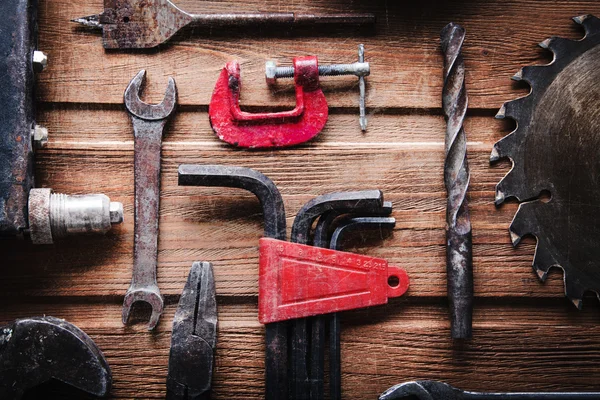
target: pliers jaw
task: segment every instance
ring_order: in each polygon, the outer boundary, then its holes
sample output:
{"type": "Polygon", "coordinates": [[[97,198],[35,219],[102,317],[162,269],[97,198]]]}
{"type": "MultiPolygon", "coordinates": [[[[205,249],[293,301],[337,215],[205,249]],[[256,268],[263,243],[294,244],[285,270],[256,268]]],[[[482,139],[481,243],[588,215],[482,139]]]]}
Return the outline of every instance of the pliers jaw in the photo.
{"type": "Polygon", "coordinates": [[[216,346],[217,322],[216,292],[212,264],[205,262],[195,262],[192,267],[185,286],[174,318],[169,363],[169,369],[167,381],[167,400],[198,400],[210,398],[214,361],[214,354],[216,346]]]}

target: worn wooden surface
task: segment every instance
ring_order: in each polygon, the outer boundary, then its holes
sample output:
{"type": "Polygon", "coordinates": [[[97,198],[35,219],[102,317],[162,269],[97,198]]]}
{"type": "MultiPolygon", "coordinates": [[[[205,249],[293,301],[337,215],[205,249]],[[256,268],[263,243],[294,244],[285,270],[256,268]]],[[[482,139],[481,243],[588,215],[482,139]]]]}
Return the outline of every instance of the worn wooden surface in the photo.
{"type": "Polygon", "coordinates": [[[37,156],[37,184],[67,193],[102,192],[125,204],[125,223],[104,237],[70,239],[52,246],[34,246],[25,241],[0,243],[2,255],[0,323],[25,316],[46,314],[64,318],[84,329],[100,345],[113,369],[113,398],[164,398],[172,318],[191,263],[198,260],[214,262],[219,305],[219,334],[213,398],[262,398],[264,329],[257,321],[257,244],[262,231],[262,215],[255,197],[237,190],[177,187],[178,164],[233,164],[255,168],[272,178],[282,192],[290,226],[299,207],[315,196],[334,191],[379,188],[394,205],[397,227],[391,237],[353,250],[386,258],[407,270],[412,280],[408,295],[383,307],[345,314],[343,324],[343,386],[345,399],[373,399],[391,385],[413,379],[438,379],[471,390],[598,390],[600,334],[598,304],[594,297],[586,297],[584,311],[578,312],[563,296],[562,275],[555,271],[543,285],[530,268],[536,242],[530,238],[513,250],[507,229],[517,206],[513,202],[498,209],[493,206],[494,186],[510,167],[508,162],[489,167],[488,160],[492,144],[511,130],[511,124],[492,119],[502,102],[526,94],[528,89],[509,80],[520,66],[546,62],[551,57],[535,45],[553,34],[577,39],[582,34],[569,19],[575,15],[600,12],[598,1],[394,1],[298,0],[288,3],[261,0],[217,1],[186,0],[176,3],[188,11],[238,11],[377,12],[378,22],[375,33],[344,31],[291,35],[284,32],[235,33],[200,31],[195,36],[183,35],[157,51],[105,52],[99,36],[79,30],[68,19],[101,11],[102,1],[40,0],[40,48],[48,53],[51,66],[39,77],[39,120],[50,129],[50,143],[37,156]],[[285,64],[294,55],[317,54],[322,62],[353,62],[359,42],[365,43],[373,74],[368,79],[369,133],[361,134],[357,120],[357,83],[352,78],[322,79],[332,114],[326,129],[313,142],[291,149],[275,151],[242,151],[223,144],[211,132],[206,109],[219,71],[229,59],[242,61],[242,105],[258,110],[292,106],[292,82],[284,82],[270,92],[262,79],[264,59],[273,57],[285,64]],[[474,341],[460,346],[449,339],[445,285],[443,153],[444,123],[441,111],[442,62],[438,33],[449,20],[465,25],[468,34],[464,50],[471,107],[466,125],[472,176],[470,198],[474,234],[475,302],[474,341]],[[158,280],[167,308],[155,332],[148,334],[143,321],[125,328],[120,323],[122,297],[130,282],[133,239],[133,137],[130,122],[122,106],[122,94],[129,81],[140,68],[148,69],[147,101],[160,101],[169,75],[177,80],[181,106],[164,139],[158,280]]]}

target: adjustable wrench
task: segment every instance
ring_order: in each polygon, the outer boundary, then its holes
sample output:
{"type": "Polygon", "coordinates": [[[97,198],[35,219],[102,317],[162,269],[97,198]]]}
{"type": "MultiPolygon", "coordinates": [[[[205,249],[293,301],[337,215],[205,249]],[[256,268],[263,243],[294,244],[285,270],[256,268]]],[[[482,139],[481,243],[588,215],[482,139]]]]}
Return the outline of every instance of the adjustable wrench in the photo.
{"type": "Polygon", "coordinates": [[[132,306],[135,302],[144,301],[152,306],[152,313],[148,328],[151,331],[156,325],[163,310],[163,300],[160,294],[156,279],[160,190],[161,147],[163,131],[168,118],[174,111],[177,100],[177,93],[175,81],[170,77],[163,101],[157,105],[152,105],[142,102],[139,96],[145,77],[145,70],[141,70],[131,81],[124,94],[124,101],[127,109],[131,116],[134,129],[134,173],[135,177],[134,234],[134,261],[132,281],[124,299],[122,318],[123,324],[127,324],[132,306]]]}

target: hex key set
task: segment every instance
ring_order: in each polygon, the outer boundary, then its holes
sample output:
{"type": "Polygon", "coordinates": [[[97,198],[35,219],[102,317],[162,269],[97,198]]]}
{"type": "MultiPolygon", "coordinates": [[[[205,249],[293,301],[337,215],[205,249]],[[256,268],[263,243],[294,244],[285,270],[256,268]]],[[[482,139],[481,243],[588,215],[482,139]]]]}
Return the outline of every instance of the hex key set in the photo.
{"type": "MultiPolygon", "coordinates": [[[[352,237],[375,237],[383,249],[396,228],[396,206],[378,189],[357,187],[348,180],[348,190],[317,194],[293,215],[286,214],[287,200],[273,180],[257,170],[241,166],[204,163],[178,165],[178,186],[219,188],[243,189],[255,195],[262,208],[264,231],[257,243],[258,322],[264,326],[264,397],[268,400],[309,400],[355,398],[344,389],[343,312],[378,307],[397,314],[400,298],[410,297],[410,263],[396,267],[383,258],[344,251],[352,237]]],[[[543,282],[552,266],[563,269],[566,296],[580,309],[585,291],[600,292],[600,276],[596,262],[600,229],[595,205],[590,202],[599,191],[597,113],[600,96],[600,19],[585,14],[573,19],[586,33],[580,41],[553,37],[539,44],[554,55],[549,65],[525,67],[512,78],[532,86],[530,95],[503,104],[496,118],[516,120],[516,129],[493,146],[489,162],[510,159],[513,169],[496,185],[496,206],[512,197],[521,203],[508,232],[515,247],[528,234],[538,239],[532,268],[543,282]]],[[[29,240],[36,245],[66,243],[72,235],[105,234],[124,221],[124,206],[103,194],[62,194],[36,185],[35,154],[53,140],[51,132],[36,123],[36,76],[53,63],[38,47],[37,0],[13,0],[0,4],[0,11],[13,17],[0,20],[0,65],[7,78],[0,81],[0,236],[7,240],[29,240]]],[[[316,55],[295,55],[286,66],[265,60],[265,84],[273,91],[286,78],[293,79],[295,106],[287,110],[245,111],[240,103],[242,83],[240,60],[229,60],[216,76],[206,120],[227,151],[264,157],[312,142],[331,123],[327,95],[334,90],[323,83],[333,77],[350,75],[359,81],[357,136],[368,133],[366,98],[371,66],[377,71],[377,48],[370,62],[370,47],[359,43],[357,62],[323,64],[316,55]]],[[[446,189],[445,243],[449,338],[457,350],[472,340],[475,290],[472,223],[468,205],[471,176],[468,159],[468,60],[462,49],[469,43],[466,29],[451,22],[440,30],[439,46],[441,79],[440,109],[446,123],[443,167],[438,174],[446,189]]],[[[104,0],[104,9],[99,14],[71,18],[83,27],[82,37],[101,30],[103,47],[113,52],[126,51],[133,57],[149,57],[167,46],[177,46],[182,33],[208,33],[213,29],[251,30],[257,27],[275,27],[301,38],[313,29],[326,34],[367,27],[359,34],[376,36],[377,19],[370,13],[281,13],[245,12],[189,13],[168,0],[104,0]]],[[[133,204],[124,204],[133,211],[133,248],[130,286],[123,295],[122,325],[134,324],[144,302],[151,307],[146,334],[151,335],[169,302],[160,293],[158,274],[163,135],[177,122],[173,117],[178,105],[177,75],[169,78],[162,101],[152,105],[141,100],[146,71],[141,69],[123,90],[123,112],[129,116],[133,133],[133,204]]],[[[49,381],[59,381],[88,396],[105,397],[111,394],[113,376],[106,358],[90,336],[66,320],[45,316],[18,318],[0,329],[0,399],[19,399],[49,381]]],[[[166,399],[211,399],[218,358],[218,260],[193,261],[173,316],[166,382],[166,399]]],[[[600,399],[600,392],[477,392],[462,390],[441,381],[417,380],[395,385],[380,395],[379,399],[600,399]]]]}

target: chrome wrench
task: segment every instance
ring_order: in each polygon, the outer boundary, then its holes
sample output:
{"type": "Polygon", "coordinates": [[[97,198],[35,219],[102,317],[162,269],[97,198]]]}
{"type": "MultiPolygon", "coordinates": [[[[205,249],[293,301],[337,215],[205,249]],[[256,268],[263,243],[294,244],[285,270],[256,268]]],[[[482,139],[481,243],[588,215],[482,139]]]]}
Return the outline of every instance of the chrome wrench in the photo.
{"type": "Polygon", "coordinates": [[[127,324],[133,304],[140,301],[150,304],[152,308],[148,329],[152,330],[156,325],[163,310],[163,301],[157,284],[156,275],[158,248],[158,236],[160,189],[161,148],[163,131],[166,123],[175,108],[177,100],[177,92],[174,79],[170,77],[163,101],[157,105],[151,105],[143,102],[140,98],[141,87],[145,79],[145,70],[141,70],[132,80],[125,91],[124,100],[127,109],[131,116],[134,130],[134,174],[135,178],[134,233],[134,264],[131,284],[124,298],[122,317],[123,324],[127,324]]]}

